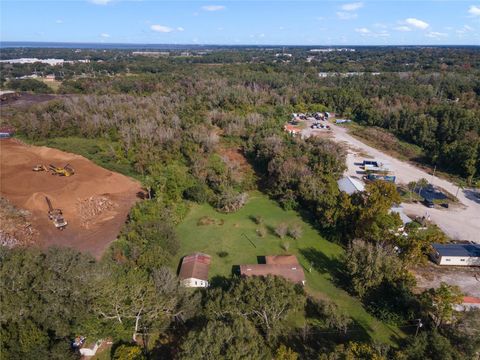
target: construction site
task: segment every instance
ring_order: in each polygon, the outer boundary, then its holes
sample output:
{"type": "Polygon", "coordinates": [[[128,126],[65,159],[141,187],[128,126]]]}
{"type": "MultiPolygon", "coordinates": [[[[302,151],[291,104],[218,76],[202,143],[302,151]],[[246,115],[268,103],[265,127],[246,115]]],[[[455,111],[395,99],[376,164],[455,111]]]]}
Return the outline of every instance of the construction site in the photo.
{"type": "Polygon", "coordinates": [[[81,156],[46,147],[29,146],[13,139],[0,140],[0,195],[3,206],[0,215],[0,241],[7,246],[29,246],[34,245],[44,248],[54,245],[71,247],[99,258],[111,242],[116,239],[127,217],[129,211],[142,192],[140,183],[130,178],[110,171],[98,166],[81,156]]]}

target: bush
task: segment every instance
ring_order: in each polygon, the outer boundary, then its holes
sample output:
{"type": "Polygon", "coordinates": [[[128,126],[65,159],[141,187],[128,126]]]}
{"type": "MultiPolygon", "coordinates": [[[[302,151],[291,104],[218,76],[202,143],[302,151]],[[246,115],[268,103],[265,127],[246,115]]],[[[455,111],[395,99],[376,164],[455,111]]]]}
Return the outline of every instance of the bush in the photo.
{"type": "Polygon", "coordinates": [[[275,234],[282,239],[287,235],[288,231],[288,226],[284,223],[280,223],[275,229],[275,234]]]}
{"type": "Polygon", "coordinates": [[[219,195],[217,202],[217,209],[222,212],[229,213],[237,211],[244,206],[249,196],[245,193],[239,193],[232,190],[228,190],[219,195]]]}
{"type": "Polygon", "coordinates": [[[302,236],[303,232],[302,226],[299,224],[292,224],[288,229],[288,235],[295,239],[299,239],[302,236]]]}
{"type": "Polygon", "coordinates": [[[256,229],[256,232],[258,236],[262,238],[266,236],[267,232],[266,228],[263,226],[261,227],[256,229]]]}
{"type": "Polygon", "coordinates": [[[264,223],[264,218],[262,216],[258,215],[257,215],[253,217],[253,221],[258,225],[260,225],[264,223]]]}
{"type": "Polygon", "coordinates": [[[216,254],[221,258],[227,257],[229,254],[229,253],[225,251],[221,251],[216,254]]]}

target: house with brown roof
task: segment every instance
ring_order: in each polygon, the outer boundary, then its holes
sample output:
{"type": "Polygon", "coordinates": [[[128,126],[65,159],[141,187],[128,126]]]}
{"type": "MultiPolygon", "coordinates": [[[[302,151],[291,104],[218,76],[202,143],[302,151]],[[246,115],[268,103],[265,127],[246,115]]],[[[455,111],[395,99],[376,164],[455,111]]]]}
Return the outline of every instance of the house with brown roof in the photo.
{"type": "Polygon", "coordinates": [[[193,253],[195,254],[188,255],[183,258],[179,274],[180,279],[182,284],[186,287],[209,287],[208,274],[211,261],[211,257],[209,255],[201,253],[193,253]]]}
{"type": "Polygon", "coordinates": [[[240,272],[242,276],[265,276],[270,275],[283,277],[291,282],[305,284],[305,275],[302,267],[299,263],[295,255],[276,255],[274,256],[270,255],[265,257],[265,264],[254,264],[240,265],[240,272]]]}

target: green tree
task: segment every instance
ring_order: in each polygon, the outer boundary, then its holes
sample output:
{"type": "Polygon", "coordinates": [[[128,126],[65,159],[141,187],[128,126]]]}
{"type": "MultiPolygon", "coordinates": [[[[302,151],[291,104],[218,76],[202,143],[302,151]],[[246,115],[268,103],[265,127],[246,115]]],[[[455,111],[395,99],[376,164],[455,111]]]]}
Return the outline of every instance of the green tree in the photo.
{"type": "Polygon", "coordinates": [[[460,304],[463,299],[463,294],[457,286],[448,285],[447,283],[442,282],[438,288],[432,288],[425,291],[421,294],[421,302],[424,310],[431,318],[436,329],[437,328],[446,322],[450,322],[454,320],[454,315],[455,313],[454,306],[460,304]]]}
{"type": "Polygon", "coordinates": [[[147,358],[146,357],[139,346],[135,345],[128,345],[124,344],[116,348],[114,353],[113,356],[113,360],[144,360],[147,358]]]}
{"type": "Polygon", "coordinates": [[[299,358],[299,354],[295,352],[291,349],[287,347],[283,344],[282,343],[276,351],[274,359],[277,360],[296,360],[299,358]]]}
{"type": "Polygon", "coordinates": [[[346,275],[348,276],[352,289],[360,298],[364,297],[369,290],[378,286],[384,281],[394,281],[400,278],[404,275],[404,271],[402,263],[391,247],[380,244],[373,244],[360,240],[354,240],[348,248],[343,260],[346,275]]]}
{"type": "Polygon", "coordinates": [[[263,339],[258,333],[255,327],[246,319],[239,317],[232,320],[210,320],[205,327],[190,332],[181,344],[179,356],[180,359],[204,360],[209,360],[224,359],[228,360],[245,359],[267,359],[268,351],[263,339]]]}
{"type": "Polygon", "coordinates": [[[209,318],[218,319],[240,316],[251,321],[260,329],[267,339],[271,339],[278,335],[285,324],[285,320],[294,312],[303,308],[305,304],[305,296],[302,289],[287,281],[282,278],[274,276],[269,276],[265,277],[255,277],[243,278],[235,282],[229,290],[225,293],[220,290],[214,291],[210,294],[209,299],[206,305],[206,313],[209,318]]]}

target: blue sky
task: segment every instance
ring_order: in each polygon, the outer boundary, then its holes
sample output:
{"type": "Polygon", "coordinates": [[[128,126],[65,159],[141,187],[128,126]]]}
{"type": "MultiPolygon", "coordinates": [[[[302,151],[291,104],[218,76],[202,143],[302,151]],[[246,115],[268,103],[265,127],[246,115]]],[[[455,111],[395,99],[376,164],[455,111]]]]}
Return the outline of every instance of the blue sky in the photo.
{"type": "Polygon", "coordinates": [[[297,45],[388,45],[457,44],[480,45],[480,0],[465,1],[416,1],[412,0],[394,1],[259,1],[182,1],[138,0],[134,1],[116,0],[73,0],[51,1],[0,0],[0,39],[4,41],[38,41],[183,44],[274,44],[297,45]]]}

